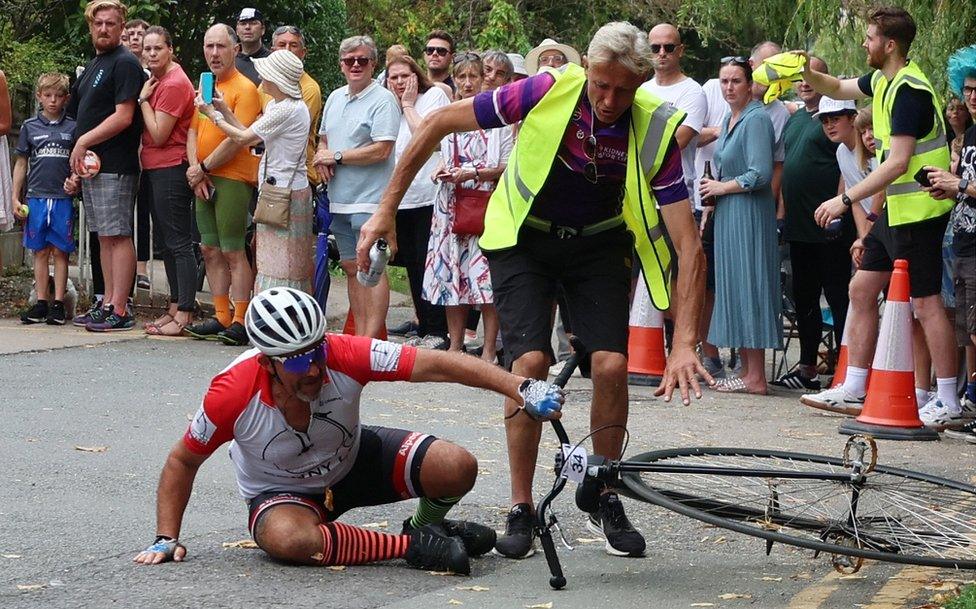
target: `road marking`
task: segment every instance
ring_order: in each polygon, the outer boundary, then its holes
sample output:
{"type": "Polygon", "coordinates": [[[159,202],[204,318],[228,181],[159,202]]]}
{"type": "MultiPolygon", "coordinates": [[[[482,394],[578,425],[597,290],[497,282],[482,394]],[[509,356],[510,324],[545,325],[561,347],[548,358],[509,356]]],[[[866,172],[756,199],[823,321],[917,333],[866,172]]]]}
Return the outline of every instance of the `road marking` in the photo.
{"type": "Polygon", "coordinates": [[[790,602],[787,609],[818,609],[823,601],[833,592],[837,589],[842,574],[835,571],[831,571],[816,584],[807,587],[800,591],[790,602]]]}
{"type": "Polygon", "coordinates": [[[904,607],[907,601],[919,591],[933,576],[933,568],[910,566],[904,568],[898,573],[890,578],[886,584],[880,589],[872,599],[871,603],[863,609],[900,609],[904,607]]]}

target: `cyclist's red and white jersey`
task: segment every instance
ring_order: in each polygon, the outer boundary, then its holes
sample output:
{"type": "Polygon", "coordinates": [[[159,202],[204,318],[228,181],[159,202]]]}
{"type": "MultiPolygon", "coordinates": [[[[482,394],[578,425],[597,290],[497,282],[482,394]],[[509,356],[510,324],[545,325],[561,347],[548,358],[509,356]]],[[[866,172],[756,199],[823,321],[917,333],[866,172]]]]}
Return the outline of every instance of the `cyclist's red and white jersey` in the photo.
{"type": "Polygon", "coordinates": [[[271,389],[272,376],[258,363],[259,350],[247,350],[213,379],[203,402],[183,438],[186,447],[195,454],[210,455],[223,443],[230,441],[230,456],[235,466],[240,492],[247,499],[268,491],[320,492],[343,478],[353,465],[360,441],[360,397],[363,387],[370,381],[410,380],[416,356],[415,348],[369,338],[328,334],[327,378],[317,399],[311,402],[311,417],[308,431],[303,433],[292,428],[275,405],[271,389]]]}

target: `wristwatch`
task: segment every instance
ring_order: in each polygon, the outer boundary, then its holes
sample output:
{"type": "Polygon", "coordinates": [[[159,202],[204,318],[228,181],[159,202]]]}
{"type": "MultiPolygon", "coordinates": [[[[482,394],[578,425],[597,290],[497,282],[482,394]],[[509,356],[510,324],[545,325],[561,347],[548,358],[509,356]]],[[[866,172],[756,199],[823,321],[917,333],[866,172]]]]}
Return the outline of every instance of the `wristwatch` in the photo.
{"type": "Polygon", "coordinates": [[[851,199],[846,193],[842,193],[841,198],[845,206],[850,207],[851,207],[853,203],[851,199]]]}
{"type": "Polygon", "coordinates": [[[969,179],[965,178],[961,178],[958,184],[957,200],[962,201],[968,196],[967,191],[970,181],[969,179]]]}
{"type": "Polygon", "coordinates": [[[334,160],[337,165],[341,165],[342,163],[343,155],[341,151],[336,151],[333,156],[334,160]]]}

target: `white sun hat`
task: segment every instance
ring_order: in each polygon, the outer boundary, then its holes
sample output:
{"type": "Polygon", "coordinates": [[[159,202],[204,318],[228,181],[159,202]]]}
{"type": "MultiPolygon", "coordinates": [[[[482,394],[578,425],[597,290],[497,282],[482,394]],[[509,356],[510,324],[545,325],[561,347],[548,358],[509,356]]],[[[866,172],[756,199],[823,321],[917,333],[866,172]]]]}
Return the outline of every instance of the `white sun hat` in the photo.
{"type": "Polygon", "coordinates": [[[299,82],[303,73],[303,62],[293,53],[285,49],[280,49],[263,58],[256,58],[252,59],[257,72],[262,79],[274,83],[287,96],[298,99],[302,98],[299,82]]]}
{"type": "Polygon", "coordinates": [[[572,47],[568,45],[561,44],[550,38],[547,38],[541,43],[527,54],[525,60],[525,66],[529,76],[537,73],[539,68],[539,56],[544,52],[550,50],[557,50],[563,53],[569,62],[577,64],[581,64],[580,54],[572,47]]]}

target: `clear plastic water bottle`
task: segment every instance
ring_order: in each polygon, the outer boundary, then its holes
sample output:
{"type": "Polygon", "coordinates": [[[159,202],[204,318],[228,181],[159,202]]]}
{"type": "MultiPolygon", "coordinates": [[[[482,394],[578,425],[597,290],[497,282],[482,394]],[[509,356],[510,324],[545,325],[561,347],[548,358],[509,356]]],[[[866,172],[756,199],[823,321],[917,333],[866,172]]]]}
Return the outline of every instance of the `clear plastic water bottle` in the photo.
{"type": "Polygon", "coordinates": [[[390,256],[388,244],[384,239],[378,239],[371,248],[369,252],[370,264],[369,270],[365,272],[361,271],[357,272],[357,278],[360,284],[366,287],[375,287],[378,283],[385,269],[390,256]]]}

